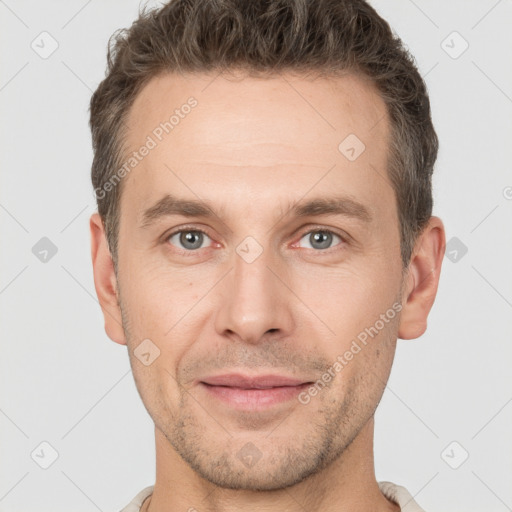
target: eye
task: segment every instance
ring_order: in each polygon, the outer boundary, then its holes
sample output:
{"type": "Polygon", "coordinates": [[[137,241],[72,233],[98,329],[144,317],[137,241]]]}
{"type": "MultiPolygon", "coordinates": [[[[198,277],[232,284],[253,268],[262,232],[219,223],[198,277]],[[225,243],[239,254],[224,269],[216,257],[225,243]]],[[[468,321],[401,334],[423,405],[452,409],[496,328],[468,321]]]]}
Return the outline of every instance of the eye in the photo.
{"type": "Polygon", "coordinates": [[[318,229],[308,232],[300,239],[299,244],[303,239],[309,244],[308,248],[322,250],[329,249],[334,239],[338,239],[341,243],[344,240],[338,235],[328,230],[322,230],[318,229]]]}
{"type": "Polygon", "coordinates": [[[183,229],[185,230],[178,231],[168,236],[167,239],[171,244],[176,245],[179,249],[183,249],[187,251],[194,251],[202,248],[206,246],[204,244],[206,240],[211,238],[204,232],[200,230],[194,229],[183,229]]]}

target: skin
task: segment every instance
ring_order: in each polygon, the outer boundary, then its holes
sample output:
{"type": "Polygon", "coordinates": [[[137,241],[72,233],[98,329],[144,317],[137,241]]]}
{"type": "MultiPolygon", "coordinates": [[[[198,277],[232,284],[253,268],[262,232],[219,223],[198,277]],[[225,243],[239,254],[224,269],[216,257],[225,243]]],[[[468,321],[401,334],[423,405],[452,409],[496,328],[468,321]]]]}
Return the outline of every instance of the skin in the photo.
{"type": "Polygon", "coordinates": [[[445,242],[442,220],[433,216],[417,242],[406,274],[402,274],[397,204],[386,171],[389,124],[384,103],[370,82],[355,76],[312,80],[287,74],[265,79],[205,75],[165,75],[152,79],[139,94],[128,115],[127,149],[135,151],[161,122],[193,96],[199,103],[123,180],[120,213],[118,276],[114,270],[101,220],[95,212],[90,220],[95,287],[104,315],[106,333],[114,342],[127,345],[139,395],[155,424],[157,470],[154,492],[141,509],[153,512],[196,510],[212,512],[257,511],[396,511],[400,508],[381,494],[375,477],[373,452],[374,414],[391,371],[397,339],[413,339],[423,334],[436,295],[445,242]],[[293,399],[259,412],[237,411],[206,395],[196,381],[209,375],[238,371],[247,375],[282,374],[315,382],[346,352],[357,335],[372,325],[397,302],[403,309],[379,331],[307,405],[293,399]],[[289,207],[311,199],[343,194],[365,205],[373,218],[367,223],[355,217],[331,214],[295,218],[289,207]],[[218,216],[204,217],[165,216],[142,229],[143,213],[168,193],[181,198],[207,200],[218,216]],[[351,132],[366,144],[366,150],[354,161],[349,161],[337,148],[351,132]],[[254,238],[264,251],[250,264],[235,251],[248,235],[254,238]],[[159,348],[161,354],[147,367],[133,353],[146,338],[159,348]],[[207,231],[198,250],[178,236],[168,237],[178,228],[207,231]],[[261,458],[250,468],[236,455],[248,442],[255,446],[261,458]],[[326,249],[312,238],[317,229],[335,233],[326,249]]]}

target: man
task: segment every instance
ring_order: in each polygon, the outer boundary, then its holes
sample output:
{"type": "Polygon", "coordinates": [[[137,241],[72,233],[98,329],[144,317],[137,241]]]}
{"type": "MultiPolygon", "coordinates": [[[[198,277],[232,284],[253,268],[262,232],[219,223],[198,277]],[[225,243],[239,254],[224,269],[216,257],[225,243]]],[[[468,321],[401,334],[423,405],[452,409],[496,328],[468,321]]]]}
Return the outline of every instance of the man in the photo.
{"type": "Polygon", "coordinates": [[[389,377],[397,340],[422,336],[436,295],[445,242],[444,225],[432,212],[431,177],[438,147],[425,85],[406,50],[371,6],[361,0],[174,0],[157,10],[143,12],[129,30],[118,34],[109,50],[109,71],[91,99],[91,123],[94,151],[92,178],[100,210],[90,218],[95,287],[104,315],[106,332],[112,340],[127,347],[138,392],[156,427],[156,483],[139,492],[124,512],[227,511],[375,511],[422,510],[404,486],[375,480],[373,452],[374,414],[389,377]]]}

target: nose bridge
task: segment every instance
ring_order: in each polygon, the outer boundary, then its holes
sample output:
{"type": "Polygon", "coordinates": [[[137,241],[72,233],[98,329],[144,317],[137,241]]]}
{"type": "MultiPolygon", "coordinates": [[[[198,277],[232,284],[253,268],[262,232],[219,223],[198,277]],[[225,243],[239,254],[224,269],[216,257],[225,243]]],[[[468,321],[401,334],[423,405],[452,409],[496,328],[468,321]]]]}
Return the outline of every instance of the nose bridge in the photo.
{"type": "Polygon", "coordinates": [[[228,333],[235,334],[241,339],[247,342],[255,343],[259,341],[268,330],[280,330],[283,335],[291,329],[292,321],[292,315],[288,307],[289,301],[286,296],[287,288],[275,274],[280,272],[276,268],[276,262],[268,248],[263,248],[253,237],[248,237],[237,246],[236,251],[233,255],[233,270],[224,283],[220,309],[216,322],[216,327],[219,333],[224,334],[228,333]]]}

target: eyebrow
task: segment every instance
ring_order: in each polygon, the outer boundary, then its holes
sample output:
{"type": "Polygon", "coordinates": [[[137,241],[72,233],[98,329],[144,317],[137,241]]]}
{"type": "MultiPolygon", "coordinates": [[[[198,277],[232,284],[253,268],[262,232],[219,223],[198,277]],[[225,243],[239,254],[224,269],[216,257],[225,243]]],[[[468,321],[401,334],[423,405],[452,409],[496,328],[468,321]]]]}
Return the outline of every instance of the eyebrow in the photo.
{"type": "MultiPolygon", "coordinates": [[[[298,218],[311,216],[332,215],[340,215],[357,219],[365,223],[371,223],[372,216],[368,208],[364,205],[347,196],[328,197],[316,198],[302,204],[298,203],[289,207],[289,211],[285,216],[291,215],[298,218]]],[[[196,217],[211,218],[216,217],[223,220],[222,212],[217,212],[207,201],[179,198],[168,193],[156,203],[143,212],[141,224],[141,228],[147,228],[162,218],[173,215],[178,215],[186,217],[196,217]]]]}

